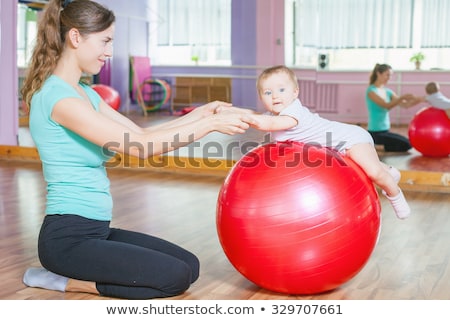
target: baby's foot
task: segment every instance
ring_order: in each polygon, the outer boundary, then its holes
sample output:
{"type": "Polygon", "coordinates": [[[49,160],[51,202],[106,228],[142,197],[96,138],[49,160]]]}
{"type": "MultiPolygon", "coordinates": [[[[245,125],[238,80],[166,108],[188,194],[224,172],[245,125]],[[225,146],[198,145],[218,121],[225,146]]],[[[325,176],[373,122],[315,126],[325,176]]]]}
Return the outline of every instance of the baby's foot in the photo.
{"type": "Polygon", "coordinates": [[[387,195],[385,191],[382,192],[390,202],[396,214],[399,219],[405,219],[410,215],[411,211],[409,206],[401,190],[399,192],[396,196],[391,197],[387,195]]]}

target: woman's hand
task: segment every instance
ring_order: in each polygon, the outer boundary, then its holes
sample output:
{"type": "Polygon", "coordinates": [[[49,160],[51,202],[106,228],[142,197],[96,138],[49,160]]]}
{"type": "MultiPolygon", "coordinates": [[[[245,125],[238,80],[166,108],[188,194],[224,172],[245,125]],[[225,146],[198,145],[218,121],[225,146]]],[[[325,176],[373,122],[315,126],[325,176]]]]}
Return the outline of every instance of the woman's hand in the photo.
{"type": "Polygon", "coordinates": [[[247,114],[238,113],[230,112],[222,112],[210,116],[208,120],[212,127],[212,131],[217,131],[229,135],[240,134],[244,133],[252,125],[256,125],[256,121],[251,115],[247,114]]]}
{"type": "Polygon", "coordinates": [[[248,114],[253,114],[257,113],[253,110],[245,108],[232,106],[218,106],[220,107],[216,108],[215,113],[229,113],[248,114]]]}
{"type": "Polygon", "coordinates": [[[218,109],[223,108],[231,107],[232,105],[233,104],[221,101],[213,101],[201,106],[194,109],[195,112],[197,112],[203,116],[201,117],[206,117],[212,115],[216,113],[218,109]]]}
{"type": "Polygon", "coordinates": [[[399,105],[404,108],[409,108],[414,106],[420,103],[425,102],[425,97],[415,96],[411,94],[406,94],[404,95],[403,95],[399,98],[401,99],[399,105]]]}

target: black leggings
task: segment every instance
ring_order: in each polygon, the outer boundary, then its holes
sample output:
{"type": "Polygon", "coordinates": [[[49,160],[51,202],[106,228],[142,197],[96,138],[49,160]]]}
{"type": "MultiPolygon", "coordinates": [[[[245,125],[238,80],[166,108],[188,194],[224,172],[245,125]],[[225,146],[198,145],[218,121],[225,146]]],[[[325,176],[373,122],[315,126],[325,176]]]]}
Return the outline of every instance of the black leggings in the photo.
{"type": "Polygon", "coordinates": [[[407,137],[388,131],[369,131],[376,145],[383,145],[386,152],[405,152],[412,148],[412,147],[407,137]]]}
{"type": "Polygon", "coordinates": [[[101,295],[128,299],[145,299],[174,296],[185,292],[199,276],[199,261],[195,255],[176,245],[161,239],[145,234],[108,227],[110,222],[91,220],[75,215],[46,215],[39,236],[38,246],[39,258],[43,267],[53,272],[70,278],[95,282],[97,289],[101,295]]]}

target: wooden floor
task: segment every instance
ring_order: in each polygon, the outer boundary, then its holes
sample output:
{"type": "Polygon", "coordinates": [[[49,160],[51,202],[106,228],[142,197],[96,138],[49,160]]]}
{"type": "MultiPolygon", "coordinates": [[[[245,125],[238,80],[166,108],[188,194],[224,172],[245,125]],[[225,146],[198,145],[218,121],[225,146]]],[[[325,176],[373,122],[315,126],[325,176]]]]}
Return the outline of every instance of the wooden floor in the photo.
{"type": "MultiPolygon", "coordinates": [[[[357,300],[433,300],[450,299],[450,195],[446,192],[438,192],[425,188],[404,191],[414,213],[408,220],[398,220],[384,197],[380,196],[382,211],[382,224],[380,238],[369,261],[355,277],[334,291],[323,294],[303,296],[293,296],[275,293],[258,287],[246,279],[230,264],[221,247],[216,233],[215,216],[217,195],[224,180],[224,176],[213,176],[114,168],[109,170],[112,194],[115,200],[113,226],[149,233],[172,241],[195,253],[201,261],[201,277],[185,294],[171,299],[227,300],[266,299],[309,299],[332,300],[348,299],[357,300]]],[[[22,282],[23,271],[30,266],[39,266],[36,244],[45,204],[45,187],[39,161],[25,161],[0,160],[0,299],[18,300],[27,299],[37,300],[46,299],[55,300],[110,299],[83,293],[64,293],[26,287],[22,282]]],[[[381,154],[387,162],[391,161],[403,166],[402,172],[411,172],[408,161],[419,156],[413,152],[402,156],[407,161],[403,164],[399,155],[381,154]]],[[[433,168],[434,159],[428,168],[421,166],[420,170],[445,172],[448,161],[438,161],[441,167],[433,168]]],[[[213,135],[210,142],[218,137],[213,135]]]]}

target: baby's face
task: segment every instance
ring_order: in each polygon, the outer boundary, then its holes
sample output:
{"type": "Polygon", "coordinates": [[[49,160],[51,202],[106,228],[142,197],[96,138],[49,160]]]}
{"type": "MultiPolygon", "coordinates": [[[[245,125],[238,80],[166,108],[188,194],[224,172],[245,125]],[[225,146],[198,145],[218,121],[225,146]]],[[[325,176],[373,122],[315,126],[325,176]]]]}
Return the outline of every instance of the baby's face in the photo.
{"type": "Polygon", "coordinates": [[[293,102],[298,96],[298,92],[299,92],[297,84],[293,82],[289,76],[285,73],[280,72],[269,76],[268,78],[261,81],[261,85],[259,93],[261,101],[266,109],[267,110],[275,114],[279,114],[282,110],[293,102]]]}

